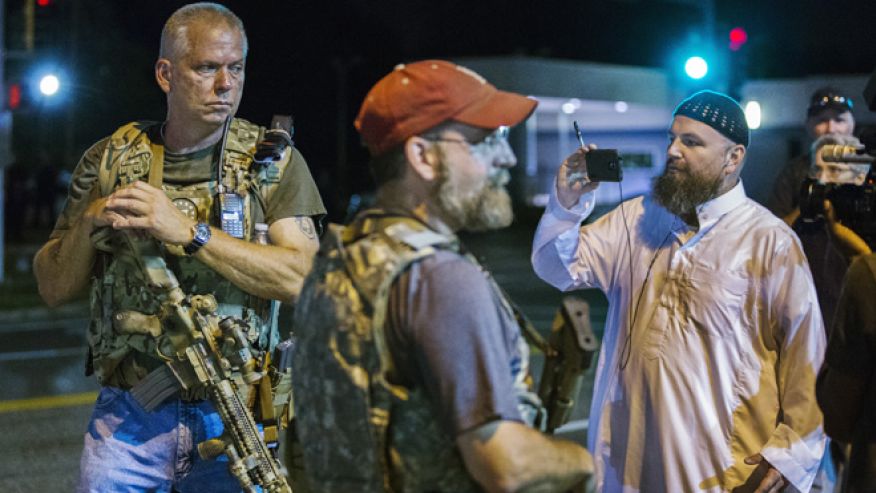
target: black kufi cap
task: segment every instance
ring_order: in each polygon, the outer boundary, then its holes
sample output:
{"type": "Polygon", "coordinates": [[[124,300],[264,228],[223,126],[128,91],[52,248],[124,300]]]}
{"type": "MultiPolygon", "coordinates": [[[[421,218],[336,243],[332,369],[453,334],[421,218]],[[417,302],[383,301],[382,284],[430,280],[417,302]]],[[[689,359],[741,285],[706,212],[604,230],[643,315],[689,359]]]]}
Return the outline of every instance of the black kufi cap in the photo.
{"type": "Polygon", "coordinates": [[[696,93],[681,102],[673,112],[673,116],[681,115],[699,121],[708,125],[737,144],[748,146],[750,139],[750,133],[743,109],[735,100],[724,94],[708,90],[704,90],[696,93]]]}

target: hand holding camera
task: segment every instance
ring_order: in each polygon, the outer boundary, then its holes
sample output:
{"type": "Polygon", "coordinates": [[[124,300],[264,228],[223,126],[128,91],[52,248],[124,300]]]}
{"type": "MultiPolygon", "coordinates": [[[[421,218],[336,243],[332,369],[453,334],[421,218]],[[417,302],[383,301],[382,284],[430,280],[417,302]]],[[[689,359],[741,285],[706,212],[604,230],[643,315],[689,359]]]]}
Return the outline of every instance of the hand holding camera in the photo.
{"type": "Polygon", "coordinates": [[[577,122],[573,120],[573,125],[580,147],[564,160],[559,170],[557,182],[557,193],[559,201],[563,207],[569,208],[574,206],[582,195],[596,189],[601,181],[610,181],[619,182],[622,178],[621,160],[616,149],[599,150],[594,144],[585,144],[577,122]]]}

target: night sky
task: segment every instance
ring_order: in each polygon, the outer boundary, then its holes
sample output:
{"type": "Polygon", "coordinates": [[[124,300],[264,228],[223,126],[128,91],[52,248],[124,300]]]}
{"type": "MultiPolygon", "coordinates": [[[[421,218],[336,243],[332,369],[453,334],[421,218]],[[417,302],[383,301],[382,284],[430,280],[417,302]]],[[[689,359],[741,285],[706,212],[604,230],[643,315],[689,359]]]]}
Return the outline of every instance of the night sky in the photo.
{"type": "MultiPolygon", "coordinates": [[[[313,1],[221,1],[239,15],[246,26],[250,45],[245,92],[239,115],[266,125],[273,113],[293,113],[296,120],[296,143],[308,160],[330,209],[341,209],[349,193],[369,188],[365,157],[351,122],[367,89],[398,62],[426,58],[521,55],[659,67],[668,65],[671,53],[684,43],[703,43],[701,2],[688,0],[514,1],[331,0],[313,1]],[[338,160],[348,162],[353,174],[338,177],[338,160]]],[[[37,11],[37,52],[33,59],[7,62],[7,81],[20,77],[39,60],[54,59],[66,66],[73,86],[65,104],[75,104],[71,144],[54,146],[53,155],[71,169],[75,155],[122,124],[135,119],[162,119],[165,111],[163,95],[154,83],[153,70],[162,25],[172,11],[187,2],[161,1],[80,0],[78,9],[71,6],[72,0],[51,0],[50,8],[37,11]]],[[[820,74],[858,74],[871,72],[876,64],[876,0],[822,0],[746,2],[715,0],[715,33],[717,48],[724,49],[730,27],[745,26],[750,38],[742,50],[748,78],[786,78],[820,74]]],[[[67,123],[66,109],[60,103],[55,107],[36,107],[15,115],[14,146],[19,157],[55,138],[67,123]]],[[[22,30],[21,0],[6,0],[6,36],[9,49],[19,48],[22,30]]]]}

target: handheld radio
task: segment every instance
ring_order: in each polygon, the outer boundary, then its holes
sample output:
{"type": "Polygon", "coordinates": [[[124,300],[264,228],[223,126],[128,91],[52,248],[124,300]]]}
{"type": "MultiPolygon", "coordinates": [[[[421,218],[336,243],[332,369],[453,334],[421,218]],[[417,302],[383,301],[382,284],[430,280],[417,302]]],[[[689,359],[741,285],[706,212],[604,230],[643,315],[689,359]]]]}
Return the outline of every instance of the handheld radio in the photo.
{"type": "Polygon", "coordinates": [[[225,157],[225,153],[229,129],[232,117],[230,115],[226,120],[224,125],[222,141],[219,151],[219,157],[217,165],[217,199],[221,229],[228,234],[236,238],[243,239],[245,234],[245,229],[244,198],[239,194],[234,191],[227,191],[223,179],[223,172],[225,157]]]}

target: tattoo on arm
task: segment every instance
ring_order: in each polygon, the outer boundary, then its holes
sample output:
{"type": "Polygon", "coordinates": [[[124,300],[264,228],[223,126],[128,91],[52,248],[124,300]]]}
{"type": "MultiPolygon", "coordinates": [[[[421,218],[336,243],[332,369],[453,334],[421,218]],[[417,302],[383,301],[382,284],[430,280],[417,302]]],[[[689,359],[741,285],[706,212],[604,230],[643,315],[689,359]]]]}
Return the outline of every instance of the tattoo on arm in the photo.
{"type": "Polygon", "coordinates": [[[311,239],[315,239],[316,237],[315,227],[311,218],[306,216],[297,216],[294,218],[300,230],[307,238],[311,239]]]}

